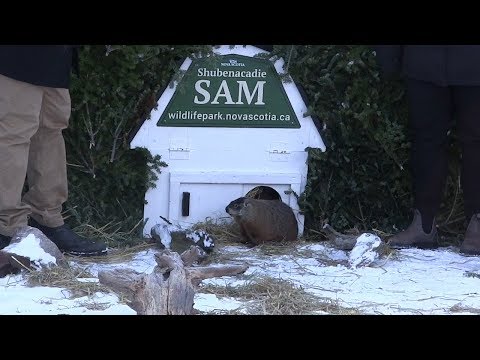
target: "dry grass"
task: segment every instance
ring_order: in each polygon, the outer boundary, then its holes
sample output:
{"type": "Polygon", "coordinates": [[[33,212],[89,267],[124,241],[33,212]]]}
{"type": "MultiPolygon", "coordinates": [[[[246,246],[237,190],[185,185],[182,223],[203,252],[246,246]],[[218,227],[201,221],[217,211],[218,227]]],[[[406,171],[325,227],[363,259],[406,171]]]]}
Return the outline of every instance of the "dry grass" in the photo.
{"type": "MultiPolygon", "coordinates": [[[[202,288],[202,292],[212,293],[219,297],[232,297],[238,300],[249,301],[248,308],[245,313],[253,315],[312,315],[318,312],[322,312],[330,314],[347,315],[355,315],[361,313],[354,309],[343,308],[334,301],[327,298],[320,298],[308,293],[301,287],[294,284],[290,281],[281,279],[276,279],[269,277],[262,277],[248,282],[244,285],[234,287],[228,286],[225,287],[208,285],[202,288]]],[[[246,314],[240,310],[227,311],[223,314],[246,314]]]]}
{"type": "Polygon", "coordinates": [[[144,241],[144,239],[136,234],[138,231],[139,226],[143,224],[143,220],[140,220],[129,232],[125,232],[118,230],[123,226],[121,222],[114,223],[112,222],[108,223],[101,227],[97,228],[88,224],[83,224],[74,228],[73,230],[80,235],[88,238],[97,239],[103,241],[110,247],[117,247],[132,246],[144,241]]]}
{"type": "Polygon", "coordinates": [[[72,298],[91,295],[97,292],[111,293],[107,288],[96,281],[94,282],[83,282],[78,279],[85,278],[96,278],[85,269],[80,267],[70,266],[62,267],[56,266],[54,267],[44,268],[38,271],[32,271],[27,273],[27,279],[29,286],[38,286],[57,287],[64,288],[70,291],[72,298]]]}
{"type": "MultiPolygon", "coordinates": [[[[258,248],[261,253],[268,256],[275,255],[279,256],[284,255],[300,255],[300,251],[297,249],[303,245],[307,245],[307,243],[301,240],[298,240],[293,242],[273,243],[267,243],[259,245],[258,248]]],[[[307,250],[303,251],[304,252],[307,250]]]]}
{"type": "Polygon", "coordinates": [[[110,303],[106,302],[98,302],[91,300],[90,301],[86,301],[79,303],[79,305],[84,307],[89,310],[98,311],[102,311],[108,309],[111,305],[110,303]]]}
{"type": "MultiPolygon", "coordinates": [[[[143,243],[138,245],[124,248],[110,249],[108,256],[86,257],[82,257],[66,256],[67,260],[73,260],[80,266],[70,264],[64,267],[56,266],[42,269],[38,271],[28,271],[26,275],[29,286],[37,286],[58,287],[67,289],[70,293],[70,298],[75,298],[83,296],[89,296],[97,292],[111,293],[112,291],[97,281],[95,276],[88,271],[88,264],[109,263],[107,264],[127,262],[132,259],[138,252],[149,248],[153,248],[154,244],[143,243]],[[91,278],[93,281],[81,281],[82,278],[91,278]]],[[[108,304],[88,302],[87,308],[94,310],[101,310],[107,307],[108,304]]],[[[121,302],[125,302],[125,299],[120,299],[121,302]]]]}
{"type": "Polygon", "coordinates": [[[238,244],[238,239],[240,235],[240,230],[238,225],[234,222],[216,221],[207,219],[205,222],[201,222],[197,223],[192,226],[192,230],[204,229],[204,230],[215,238],[215,246],[218,243],[226,245],[228,244],[232,245],[234,244],[238,244]]]}
{"type": "MultiPolygon", "coordinates": [[[[78,234],[85,237],[102,240],[109,246],[109,251],[107,256],[101,256],[81,257],[65,255],[70,264],[64,267],[59,266],[44,268],[38,271],[27,271],[26,276],[29,286],[40,286],[64,288],[70,292],[70,297],[75,298],[83,296],[90,296],[97,292],[112,293],[109,289],[99,283],[91,273],[87,270],[88,266],[82,266],[97,263],[121,263],[131,260],[138,252],[146,249],[155,247],[155,244],[148,242],[141,238],[135,237],[134,232],[142,222],[139,222],[133,229],[128,232],[123,232],[119,231],[119,224],[109,223],[99,229],[87,224],[82,225],[73,229],[78,234]],[[92,281],[81,281],[82,278],[92,278],[92,281]],[[72,265],[71,260],[73,260],[80,266],[72,265]]],[[[89,302],[87,308],[97,309],[100,310],[108,306],[102,303],[93,303],[89,302]]]]}
{"type": "Polygon", "coordinates": [[[118,248],[108,249],[108,255],[104,256],[100,256],[78,257],[69,256],[69,258],[75,258],[75,262],[82,264],[97,263],[106,263],[110,264],[115,263],[121,263],[126,262],[130,260],[141,251],[148,249],[153,249],[157,248],[155,244],[150,242],[144,242],[133,246],[118,248]]]}

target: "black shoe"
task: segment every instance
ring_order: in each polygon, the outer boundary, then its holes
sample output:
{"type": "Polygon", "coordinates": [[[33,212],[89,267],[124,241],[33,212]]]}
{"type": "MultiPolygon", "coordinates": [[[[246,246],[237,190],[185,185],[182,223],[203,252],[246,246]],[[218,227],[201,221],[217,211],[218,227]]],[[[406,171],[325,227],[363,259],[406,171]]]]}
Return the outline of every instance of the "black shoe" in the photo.
{"type": "Polygon", "coordinates": [[[480,255],[480,213],[478,214],[474,214],[471,218],[465,234],[464,240],[460,247],[460,253],[471,255],[480,255]]]}
{"type": "Polygon", "coordinates": [[[9,245],[12,238],[12,237],[7,236],[0,234],[0,250],[4,248],[9,245]]]}
{"type": "Polygon", "coordinates": [[[438,235],[435,220],[433,220],[432,227],[429,233],[425,233],[422,226],[422,219],[420,211],[416,209],[414,211],[414,219],[407,229],[395,235],[388,240],[388,245],[395,249],[400,249],[414,247],[422,249],[432,249],[438,247],[438,235]]]}
{"type": "Polygon", "coordinates": [[[29,225],[38,229],[44,233],[52,242],[54,242],[61,251],[72,255],[83,256],[88,256],[107,255],[107,246],[102,242],[97,242],[80,236],[75,233],[65,224],[61,226],[52,228],[40,224],[31,217],[29,220],[29,225]]]}

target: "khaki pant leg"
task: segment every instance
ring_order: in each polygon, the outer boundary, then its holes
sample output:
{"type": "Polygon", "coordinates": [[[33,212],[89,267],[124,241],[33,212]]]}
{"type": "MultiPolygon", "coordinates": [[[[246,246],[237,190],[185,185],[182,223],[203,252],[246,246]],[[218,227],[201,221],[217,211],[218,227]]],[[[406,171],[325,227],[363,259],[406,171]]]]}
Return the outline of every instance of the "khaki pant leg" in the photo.
{"type": "Polygon", "coordinates": [[[30,212],[29,206],[21,201],[21,196],[27,170],[30,142],[38,128],[43,94],[43,88],[19,81],[0,75],[0,196],[0,234],[10,236],[17,227],[26,225],[27,217],[30,212]]]}
{"type": "Polygon", "coordinates": [[[43,100],[40,115],[40,122],[38,130],[31,140],[27,177],[29,189],[23,198],[24,202],[30,205],[32,212],[31,216],[40,224],[51,227],[56,227],[65,224],[61,215],[63,203],[67,200],[68,190],[65,143],[62,132],[68,125],[71,112],[71,101],[68,89],[44,87],[43,100]]]}

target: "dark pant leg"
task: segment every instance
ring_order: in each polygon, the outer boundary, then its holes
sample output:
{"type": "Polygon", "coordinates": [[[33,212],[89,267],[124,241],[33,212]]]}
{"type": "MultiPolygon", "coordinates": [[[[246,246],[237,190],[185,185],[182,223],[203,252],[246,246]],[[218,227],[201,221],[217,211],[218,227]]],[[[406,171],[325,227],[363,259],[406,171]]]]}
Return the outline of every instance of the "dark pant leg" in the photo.
{"type": "Polygon", "coordinates": [[[447,153],[447,134],[452,124],[453,106],[452,90],[448,87],[442,87],[426,82],[409,79],[407,90],[410,125],[409,129],[412,142],[411,157],[411,162],[413,179],[414,205],[420,212],[422,216],[424,231],[429,232],[434,218],[439,209],[444,190],[447,173],[448,160],[447,153]]]}
{"type": "Polygon", "coordinates": [[[476,86],[457,86],[453,88],[453,96],[458,125],[458,136],[460,141],[462,153],[462,165],[461,180],[464,197],[465,209],[465,214],[468,220],[470,219],[473,214],[480,213],[480,87],[476,86]]]}

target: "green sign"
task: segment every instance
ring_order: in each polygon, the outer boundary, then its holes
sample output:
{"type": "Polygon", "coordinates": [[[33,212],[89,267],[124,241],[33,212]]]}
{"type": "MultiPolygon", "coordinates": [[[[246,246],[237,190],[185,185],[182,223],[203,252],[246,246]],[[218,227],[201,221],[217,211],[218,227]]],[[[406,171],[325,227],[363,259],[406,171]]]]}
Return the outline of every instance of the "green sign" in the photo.
{"type": "Polygon", "coordinates": [[[272,128],[300,128],[299,122],[292,107],[283,87],[282,81],[270,60],[238,55],[223,55],[210,58],[194,59],[179,83],[175,92],[158,122],[158,126],[220,127],[249,127],[272,128]]]}

